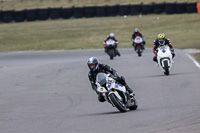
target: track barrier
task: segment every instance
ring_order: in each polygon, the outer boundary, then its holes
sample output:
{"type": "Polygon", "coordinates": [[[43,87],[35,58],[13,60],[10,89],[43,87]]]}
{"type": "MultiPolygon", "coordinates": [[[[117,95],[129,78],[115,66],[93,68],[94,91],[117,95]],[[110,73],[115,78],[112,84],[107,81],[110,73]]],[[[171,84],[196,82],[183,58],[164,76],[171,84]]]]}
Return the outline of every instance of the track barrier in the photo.
{"type": "Polygon", "coordinates": [[[116,16],[118,15],[122,16],[126,15],[151,14],[158,14],[165,13],[170,15],[171,14],[195,13],[200,13],[200,3],[178,3],[174,2],[176,3],[162,3],[142,4],[144,3],[132,5],[131,4],[127,5],[108,5],[102,6],[70,7],[66,8],[64,7],[52,8],[32,9],[27,9],[19,11],[11,10],[3,11],[2,9],[0,12],[0,22],[9,23],[13,21],[15,22],[34,21],[39,20],[58,19],[62,18],[63,19],[68,19],[72,17],[76,18],[80,18],[87,17],[85,18],[98,17],[116,16]]]}

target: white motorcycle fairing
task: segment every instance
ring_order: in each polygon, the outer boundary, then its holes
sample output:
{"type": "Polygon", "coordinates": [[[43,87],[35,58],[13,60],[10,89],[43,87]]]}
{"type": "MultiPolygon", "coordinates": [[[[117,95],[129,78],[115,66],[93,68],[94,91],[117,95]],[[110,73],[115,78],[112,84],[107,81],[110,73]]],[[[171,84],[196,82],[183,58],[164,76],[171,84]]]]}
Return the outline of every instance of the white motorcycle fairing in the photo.
{"type": "Polygon", "coordinates": [[[110,92],[107,94],[110,95],[112,93],[114,93],[121,102],[123,100],[117,91],[110,91],[113,90],[118,90],[124,92],[122,93],[126,93],[126,88],[123,86],[119,84],[116,84],[114,79],[108,76],[110,75],[107,75],[106,77],[106,79],[108,82],[108,84],[106,84],[106,88],[101,86],[97,81],[96,85],[97,83],[97,91],[103,94],[108,93],[106,92],[110,92]],[[107,87],[108,90],[106,90],[107,87]]]}
{"type": "Polygon", "coordinates": [[[120,111],[122,112],[126,112],[127,108],[131,109],[129,110],[134,110],[138,108],[137,102],[134,97],[132,100],[127,94],[127,92],[125,86],[122,85],[117,83],[112,77],[110,74],[100,73],[98,73],[96,77],[97,92],[102,94],[104,96],[105,100],[109,102],[110,103],[120,111]]]}
{"type": "Polygon", "coordinates": [[[115,45],[115,41],[112,39],[110,39],[106,41],[106,45],[109,47],[111,47],[115,45]]]}
{"type": "Polygon", "coordinates": [[[158,48],[157,58],[158,64],[161,69],[164,73],[165,75],[169,75],[170,69],[171,71],[172,63],[172,55],[169,47],[167,46],[162,46],[158,48]]]}

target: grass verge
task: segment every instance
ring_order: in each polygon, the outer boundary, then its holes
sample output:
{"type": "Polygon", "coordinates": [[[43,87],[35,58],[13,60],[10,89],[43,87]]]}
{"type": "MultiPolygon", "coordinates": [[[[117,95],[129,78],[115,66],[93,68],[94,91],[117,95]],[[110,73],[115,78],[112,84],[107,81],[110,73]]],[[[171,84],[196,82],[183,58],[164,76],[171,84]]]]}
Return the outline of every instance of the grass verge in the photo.
{"type": "Polygon", "coordinates": [[[191,54],[200,64],[200,53],[193,53],[195,54],[191,54]]]}
{"type": "Polygon", "coordinates": [[[193,14],[185,14],[167,15],[163,14],[159,15],[149,15],[129,16],[125,18],[121,16],[113,17],[92,18],[70,19],[65,20],[63,19],[57,20],[39,21],[31,22],[0,24],[0,52],[15,51],[38,50],[56,50],[79,49],[85,49],[102,48],[103,41],[108,34],[114,32],[119,42],[119,48],[131,48],[131,35],[135,27],[138,27],[142,32],[145,37],[147,43],[145,47],[152,47],[154,39],[156,39],[158,34],[162,32],[166,34],[166,37],[170,39],[175,48],[200,48],[200,28],[200,15],[196,13],[193,14]]]}

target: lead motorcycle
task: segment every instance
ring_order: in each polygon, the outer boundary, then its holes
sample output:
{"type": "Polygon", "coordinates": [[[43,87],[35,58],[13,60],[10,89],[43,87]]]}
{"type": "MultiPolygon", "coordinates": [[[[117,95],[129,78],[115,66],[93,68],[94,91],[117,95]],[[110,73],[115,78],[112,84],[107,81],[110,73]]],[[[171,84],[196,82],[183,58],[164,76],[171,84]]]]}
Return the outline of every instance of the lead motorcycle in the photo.
{"type": "Polygon", "coordinates": [[[120,112],[126,112],[128,107],[131,110],[136,110],[138,106],[138,104],[135,98],[130,98],[129,95],[128,90],[127,92],[125,86],[122,85],[116,82],[116,81],[112,75],[103,73],[98,73],[100,74],[97,74],[96,78],[97,92],[102,94],[107,102],[108,102],[113,105],[112,106],[117,108],[120,112]]]}
{"type": "Polygon", "coordinates": [[[143,44],[143,39],[139,36],[137,36],[133,41],[133,46],[135,50],[139,57],[142,56],[143,48],[144,47],[143,44]]]}
{"type": "Polygon", "coordinates": [[[157,58],[158,64],[161,69],[164,73],[165,75],[169,75],[173,62],[172,57],[171,51],[169,47],[170,46],[160,46],[159,48],[158,46],[157,54],[157,58]]]}
{"type": "Polygon", "coordinates": [[[116,51],[116,46],[117,48],[116,43],[114,40],[110,39],[106,41],[106,45],[107,53],[110,57],[111,60],[113,60],[115,56],[116,58],[116,56],[118,53],[118,51],[116,51]]]}

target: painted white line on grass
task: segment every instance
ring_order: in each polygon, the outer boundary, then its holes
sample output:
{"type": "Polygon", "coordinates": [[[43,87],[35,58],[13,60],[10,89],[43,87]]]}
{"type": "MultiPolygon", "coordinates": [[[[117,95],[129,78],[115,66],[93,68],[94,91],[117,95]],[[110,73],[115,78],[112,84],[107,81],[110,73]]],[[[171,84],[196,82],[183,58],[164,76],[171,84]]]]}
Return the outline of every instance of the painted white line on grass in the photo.
{"type": "Polygon", "coordinates": [[[196,66],[200,69],[200,65],[192,56],[187,53],[185,54],[193,61],[196,66]]]}

